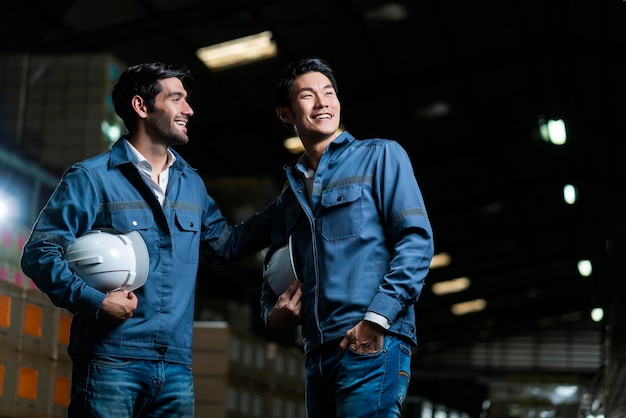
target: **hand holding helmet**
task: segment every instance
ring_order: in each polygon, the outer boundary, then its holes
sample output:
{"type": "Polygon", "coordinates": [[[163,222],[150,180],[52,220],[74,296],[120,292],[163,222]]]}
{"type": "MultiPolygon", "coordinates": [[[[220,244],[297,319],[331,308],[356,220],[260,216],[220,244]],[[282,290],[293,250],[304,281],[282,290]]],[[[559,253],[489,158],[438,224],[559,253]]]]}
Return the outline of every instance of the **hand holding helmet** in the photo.
{"type": "Polygon", "coordinates": [[[288,289],[291,284],[295,281],[299,281],[297,270],[295,263],[293,246],[292,242],[292,238],[290,235],[288,244],[278,249],[273,253],[264,267],[263,276],[277,296],[279,296],[288,289]]]}
{"type": "Polygon", "coordinates": [[[71,269],[91,286],[105,292],[110,292],[118,290],[124,290],[131,291],[143,286],[147,278],[149,269],[149,256],[147,247],[140,234],[136,231],[125,233],[103,229],[95,229],[80,237],[68,247],[65,256],[71,269]]]}
{"type": "Polygon", "coordinates": [[[106,296],[98,310],[97,314],[97,318],[115,327],[133,317],[134,313],[138,306],[138,299],[134,292],[125,290],[109,292],[106,296]]]}

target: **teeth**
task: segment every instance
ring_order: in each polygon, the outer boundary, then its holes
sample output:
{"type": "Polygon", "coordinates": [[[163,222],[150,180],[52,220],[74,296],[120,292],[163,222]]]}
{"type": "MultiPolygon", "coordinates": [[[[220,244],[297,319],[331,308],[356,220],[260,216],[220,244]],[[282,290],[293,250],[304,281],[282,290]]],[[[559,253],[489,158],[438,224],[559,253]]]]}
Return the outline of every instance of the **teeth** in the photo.
{"type": "Polygon", "coordinates": [[[177,121],[176,120],[176,124],[182,126],[186,126],[186,123],[185,122],[177,121]]]}

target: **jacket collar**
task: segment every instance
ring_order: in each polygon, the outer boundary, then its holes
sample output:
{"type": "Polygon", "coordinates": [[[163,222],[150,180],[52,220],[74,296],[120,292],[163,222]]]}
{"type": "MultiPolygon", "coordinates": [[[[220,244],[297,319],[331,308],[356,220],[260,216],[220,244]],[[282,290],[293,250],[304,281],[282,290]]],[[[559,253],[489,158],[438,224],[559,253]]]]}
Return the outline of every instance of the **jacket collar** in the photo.
{"type": "MultiPolygon", "coordinates": [[[[114,143],[110,151],[109,168],[111,169],[123,164],[133,164],[132,154],[128,144],[126,135],[122,137],[114,143]]],[[[186,167],[195,171],[177,152],[170,147],[169,150],[177,158],[172,166],[173,169],[182,170],[186,167]]]]}

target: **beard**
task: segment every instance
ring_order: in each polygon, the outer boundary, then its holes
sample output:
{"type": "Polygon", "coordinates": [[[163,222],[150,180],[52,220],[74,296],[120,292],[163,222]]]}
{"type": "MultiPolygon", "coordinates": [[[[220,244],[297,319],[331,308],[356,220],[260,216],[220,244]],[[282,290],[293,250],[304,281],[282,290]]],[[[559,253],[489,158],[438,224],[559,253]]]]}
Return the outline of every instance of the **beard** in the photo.
{"type": "Polygon", "coordinates": [[[167,117],[161,112],[155,112],[152,116],[152,121],[151,128],[149,132],[150,136],[167,146],[183,145],[189,143],[189,138],[186,132],[167,117]]]}
{"type": "Polygon", "coordinates": [[[188,143],[189,141],[189,137],[184,133],[173,131],[168,134],[164,137],[166,144],[169,146],[183,145],[188,143]]]}

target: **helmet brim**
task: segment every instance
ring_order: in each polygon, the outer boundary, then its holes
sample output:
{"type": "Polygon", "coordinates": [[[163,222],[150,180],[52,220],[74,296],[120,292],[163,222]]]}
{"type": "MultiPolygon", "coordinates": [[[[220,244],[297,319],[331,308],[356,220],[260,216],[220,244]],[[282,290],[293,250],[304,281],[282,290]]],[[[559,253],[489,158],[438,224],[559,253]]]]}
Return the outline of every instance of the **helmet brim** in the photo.
{"type": "Polygon", "coordinates": [[[138,231],[132,231],[125,234],[131,242],[135,253],[136,267],[136,276],[132,283],[125,287],[126,290],[131,291],[142,287],[146,282],[149,271],[149,253],[145,242],[138,231]]]}

